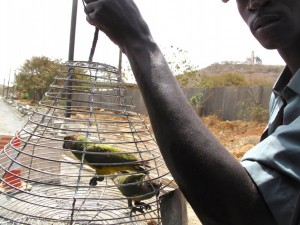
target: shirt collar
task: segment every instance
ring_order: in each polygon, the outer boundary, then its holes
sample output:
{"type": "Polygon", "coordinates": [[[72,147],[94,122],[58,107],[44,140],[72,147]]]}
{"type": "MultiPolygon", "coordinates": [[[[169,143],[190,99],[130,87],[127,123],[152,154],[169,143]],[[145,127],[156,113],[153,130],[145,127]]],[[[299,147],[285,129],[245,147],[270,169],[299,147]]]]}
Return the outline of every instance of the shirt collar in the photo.
{"type": "Polygon", "coordinates": [[[299,90],[300,82],[300,69],[298,69],[294,76],[288,67],[286,65],[279,77],[275,83],[273,87],[273,93],[277,96],[281,96],[285,95],[285,97],[291,96],[292,92],[296,93],[296,94],[300,95],[300,88],[299,90]]]}
{"type": "Polygon", "coordinates": [[[283,70],[275,83],[273,87],[273,90],[274,94],[278,96],[282,96],[283,91],[290,81],[293,75],[288,66],[285,66],[283,70]]]}
{"type": "Polygon", "coordinates": [[[288,87],[298,95],[300,95],[300,69],[298,69],[296,73],[293,76],[290,81],[287,85],[288,87]]]}

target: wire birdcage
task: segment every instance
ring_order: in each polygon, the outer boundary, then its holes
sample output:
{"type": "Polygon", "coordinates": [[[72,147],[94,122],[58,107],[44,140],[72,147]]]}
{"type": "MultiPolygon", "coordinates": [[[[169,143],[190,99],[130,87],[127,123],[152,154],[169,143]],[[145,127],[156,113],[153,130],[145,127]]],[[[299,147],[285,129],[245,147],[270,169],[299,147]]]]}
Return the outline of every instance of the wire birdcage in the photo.
{"type": "MultiPolygon", "coordinates": [[[[161,224],[159,194],[176,187],[159,151],[157,144],[142,115],[136,112],[133,102],[122,79],[118,68],[100,63],[88,61],[68,61],[57,75],[49,89],[24,126],[1,152],[0,159],[1,194],[0,199],[0,224],[7,224],[104,224],[161,224]],[[151,189],[152,196],[143,201],[148,207],[140,212],[132,212],[128,204],[128,197],[124,196],[119,189],[120,185],[116,184],[115,178],[125,174],[121,172],[103,175],[103,181],[98,182],[94,187],[89,184],[90,179],[97,176],[94,170],[84,157],[80,160],[74,156],[76,150],[63,147],[65,137],[74,134],[82,136],[90,140],[94,144],[106,144],[121,149],[126,154],[131,154],[135,156],[138,162],[146,168],[147,173],[140,182],[159,181],[161,186],[151,189]]],[[[137,171],[126,171],[126,175],[137,174],[137,171]]],[[[102,162],[101,166],[114,166],[118,164],[106,164],[102,162]]],[[[87,153],[85,147],[83,155],[87,153]]]]}

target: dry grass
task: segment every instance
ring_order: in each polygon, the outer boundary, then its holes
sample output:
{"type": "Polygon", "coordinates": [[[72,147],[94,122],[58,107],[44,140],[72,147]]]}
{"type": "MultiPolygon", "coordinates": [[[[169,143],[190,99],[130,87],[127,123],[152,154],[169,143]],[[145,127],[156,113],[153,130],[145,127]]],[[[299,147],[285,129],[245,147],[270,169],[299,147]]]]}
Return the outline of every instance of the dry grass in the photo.
{"type": "Polygon", "coordinates": [[[213,115],[202,118],[202,120],[208,128],[218,139],[227,149],[230,152],[237,158],[239,159],[250,149],[258,143],[261,135],[265,127],[265,123],[261,123],[249,121],[244,121],[240,120],[234,121],[224,121],[220,120],[217,116],[213,115]]]}

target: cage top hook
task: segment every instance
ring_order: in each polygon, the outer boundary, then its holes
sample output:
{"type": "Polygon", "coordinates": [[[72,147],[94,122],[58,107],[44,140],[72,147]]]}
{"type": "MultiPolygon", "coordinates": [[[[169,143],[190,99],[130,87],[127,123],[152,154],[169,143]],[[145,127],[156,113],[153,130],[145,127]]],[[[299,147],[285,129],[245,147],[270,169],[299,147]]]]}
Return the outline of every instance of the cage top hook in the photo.
{"type": "MultiPolygon", "coordinates": [[[[94,38],[93,39],[92,46],[90,52],[89,58],[88,61],[91,62],[93,61],[93,58],[95,51],[98,39],[99,33],[99,28],[95,26],[94,38]]],[[[118,72],[119,76],[121,76],[121,72],[122,58],[122,52],[120,48],[119,55],[119,59],[118,72]]],[[[83,6],[86,10],[86,4],[85,6],[84,0],[82,0],[83,6]]],[[[89,14],[88,17],[90,17],[89,14]]]]}

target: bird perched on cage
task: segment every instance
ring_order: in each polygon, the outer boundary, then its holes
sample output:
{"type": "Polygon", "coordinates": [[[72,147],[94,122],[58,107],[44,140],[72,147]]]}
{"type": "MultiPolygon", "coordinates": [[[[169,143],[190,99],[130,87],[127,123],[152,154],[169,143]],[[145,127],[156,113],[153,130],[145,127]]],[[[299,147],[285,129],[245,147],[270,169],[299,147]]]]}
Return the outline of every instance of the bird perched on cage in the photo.
{"type": "Polygon", "coordinates": [[[84,155],[84,162],[94,169],[97,175],[91,179],[89,185],[93,186],[97,185],[97,181],[104,181],[104,175],[108,175],[118,173],[127,173],[128,171],[132,171],[144,174],[149,174],[145,167],[148,167],[147,163],[145,162],[138,161],[138,158],[134,155],[123,151],[111,145],[105,144],[96,144],[91,141],[83,136],[77,135],[69,135],[64,137],[63,149],[75,150],[72,152],[77,159],[81,160],[84,155]]]}
{"type": "Polygon", "coordinates": [[[130,215],[137,212],[144,213],[144,210],[152,209],[150,205],[141,201],[146,200],[159,195],[159,190],[162,184],[159,180],[145,180],[147,175],[140,173],[136,174],[125,174],[117,176],[112,178],[120,192],[127,198],[128,202],[128,206],[131,210],[130,215]],[[134,201],[134,207],[133,203],[134,201]]]}

